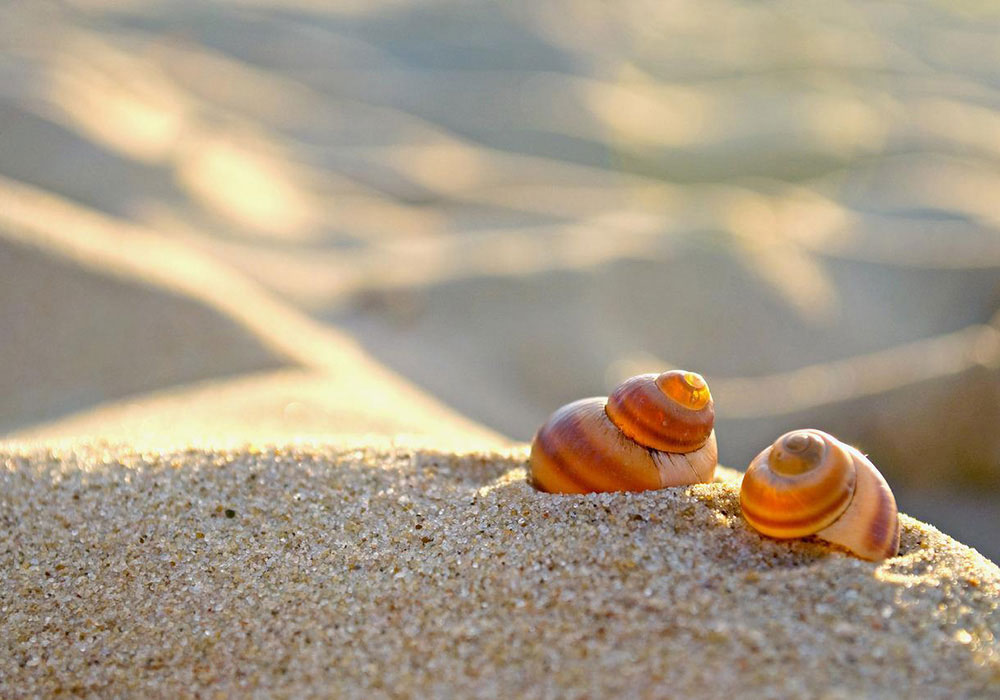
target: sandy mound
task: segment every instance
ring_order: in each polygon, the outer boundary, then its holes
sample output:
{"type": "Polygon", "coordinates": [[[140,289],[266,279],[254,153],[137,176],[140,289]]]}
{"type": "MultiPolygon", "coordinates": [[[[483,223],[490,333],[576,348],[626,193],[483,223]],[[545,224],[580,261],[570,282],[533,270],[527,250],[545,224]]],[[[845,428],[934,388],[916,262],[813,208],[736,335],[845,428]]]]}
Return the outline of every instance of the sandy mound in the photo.
{"type": "Polygon", "coordinates": [[[410,382],[372,360],[355,342],[338,330],[313,320],[223,264],[152,230],[101,214],[48,193],[0,178],[0,270],[22,294],[0,298],[0,322],[13,342],[0,345],[0,431],[59,416],[55,422],[35,424],[16,435],[20,439],[106,439],[143,448],[232,441],[281,441],[304,434],[411,433],[452,437],[447,446],[470,442],[494,446],[507,443],[499,435],[454,412],[410,382]],[[64,418],[66,412],[85,406],[90,409],[64,418]]]}
{"type": "Polygon", "coordinates": [[[734,471],[715,484],[650,493],[564,497],[533,492],[523,481],[524,452],[459,456],[398,446],[339,448],[301,444],[275,448],[146,454],[106,447],[22,451],[10,446],[0,459],[0,695],[73,693],[146,696],[279,691],[286,695],[579,696],[638,695],[828,697],[872,696],[983,697],[1000,691],[1000,569],[931,527],[904,516],[901,556],[877,566],[814,542],[777,543],[749,531],[740,517],[734,471]]]}
{"type": "Polygon", "coordinates": [[[443,449],[497,448],[510,446],[512,442],[452,412],[439,403],[401,383],[371,381],[369,373],[354,371],[349,367],[338,375],[298,368],[251,374],[231,379],[207,381],[110,403],[14,434],[13,439],[25,442],[66,443],[105,441],[126,444],[137,450],[164,449],[208,445],[241,445],[245,443],[280,443],[313,438],[341,442],[362,438],[390,440],[392,435],[418,435],[443,449]]]}
{"type": "Polygon", "coordinates": [[[91,270],[63,257],[0,237],[0,273],[9,292],[0,303],[0,325],[4,330],[4,342],[0,342],[0,434],[104,402],[169,386],[288,365],[289,361],[272,352],[233,320],[187,297],[91,270]]]}
{"type": "MultiPolygon", "coordinates": [[[[824,3],[823,11],[734,0],[680,0],[655,13],[645,2],[488,5],[456,14],[451,4],[426,0],[336,3],[288,0],[221,3],[72,1],[61,3],[0,3],[0,279],[0,434],[97,436],[160,435],[176,421],[199,442],[222,434],[257,440],[291,434],[342,431],[340,406],[325,404],[291,430],[308,384],[275,380],[270,398],[255,372],[301,367],[329,391],[344,389],[332,374],[368,373],[380,396],[402,381],[440,403],[431,413],[477,422],[514,440],[526,440],[555,406],[583,396],[605,394],[629,373],[687,366],[706,375],[717,398],[722,458],[739,467],[787,429],[818,426],[871,453],[906,508],[1000,560],[1000,545],[981,523],[1000,520],[1000,314],[996,314],[1000,243],[1000,191],[995,3],[939,3],[898,12],[858,0],[824,3]],[[230,380],[224,387],[252,386],[254,404],[177,409],[183,391],[206,398],[193,383],[230,380]],[[118,402],[160,405],[165,395],[172,403],[160,417],[141,407],[124,415],[118,402]],[[38,425],[89,409],[55,426],[38,425]]],[[[425,430],[375,417],[368,431],[425,430]]]]}

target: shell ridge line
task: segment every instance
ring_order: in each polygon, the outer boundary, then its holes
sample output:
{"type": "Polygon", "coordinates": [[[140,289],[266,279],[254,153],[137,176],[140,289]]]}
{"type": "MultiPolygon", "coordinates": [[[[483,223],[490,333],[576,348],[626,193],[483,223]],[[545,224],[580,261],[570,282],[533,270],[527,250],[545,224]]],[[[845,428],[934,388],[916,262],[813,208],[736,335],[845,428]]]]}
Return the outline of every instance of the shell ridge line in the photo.
{"type": "MultiPolygon", "coordinates": [[[[884,535],[878,539],[877,544],[888,543],[893,556],[898,554],[900,538],[900,524],[898,516],[898,506],[887,482],[868,457],[868,455],[859,451],[866,462],[878,477],[877,481],[879,486],[878,490],[880,504],[886,507],[877,509],[878,518],[873,525],[884,535]],[[889,522],[889,515],[890,511],[896,514],[893,524],[889,522]]],[[[870,539],[874,530],[869,532],[870,539]]]]}
{"type": "Polygon", "coordinates": [[[685,463],[693,474],[696,483],[701,481],[701,478],[697,471],[692,464],[689,458],[687,453],[682,453],[678,455],[685,463]]]}
{"type": "Polygon", "coordinates": [[[878,503],[874,509],[875,517],[867,533],[867,544],[873,549],[877,549],[885,546],[889,535],[888,508],[889,504],[887,496],[882,488],[877,488],[877,493],[878,503]]]}
{"type": "Polygon", "coordinates": [[[578,486],[584,490],[593,488],[586,480],[582,479],[580,474],[567,467],[565,459],[563,459],[560,448],[557,447],[545,456],[550,464],[550,468],[567,481],[578,486]]]}
{"type": "MultiPolygon", "coordinates": [[[[652,463],[656,467],[661,483],[661,488],[666,488],[666,480],[664,477],[664,468],[662,465],[662,460],[666,460],[668,465],[673,465],[670,452],[646,446],[629,437],[622,430],[621,436],[637,444],[646,451],[652,463]]],[[[694,474],[696,479],[699,477],[692,467],[691,470],[694,474]]],[[[666,426],[666,416],[662,424],[666,426]]],[[[643,400],[647,400],[644,395],[643,400]]]]}
{"type": "Polygon", "coordinates": [[[646,447],[646,450],[652,462],[656,468],[659,478],[660,478],[661,488],[665,487],[664,485],[667,481],[664,474],[664,469],[658,456],[662,453],[666,458],[667,454],[655,449],[646,447]]]}
{"type": "Polygon", "coordinates": [[[605,402],[605,412],[609,419],[619,430],[622,435],[638,445],[646,449],[654,449],[638,441],[638,436],[642,434],[644,412],[651,407],[656,413],[660,412],[654,401],[643,391],[632,390],[627,395],[628,401],[618,400],[615,404],[615,410],[621,412],[620,418],[623,423],[619,423],[608,409],[609,401],[605,402]],[[628,433],[635,432],[636,438],[628,433]]]}
{"type": "MultiPolygon", "coordinates": [[[[743,508],[750,518],[759,524],[774,528],[797,529],[815,523],[817,519],[817,515],[824,516],[831,512],[838,512],[837,516],[827,527],[837,522],[850,505],[854,495],[849,495],[846,501],[842,500],[833,502],[823,511],[803,516],[796,520],[780,519],[769,518],[758,510],[744,502],[743,508]]],[[[826,528],[819,528],[818,531],[826,528]]]]}
{"type": "Polygon", "coordinates": [[[620,444],[625,445],[629,443],[639,448],[645,452],[651,466],[656,469],[658,476],[660,473],[659,464],[655,456],[656,449],[644,445],[628,435],[624,431],[620,431],[618,437],[620,444]]]}
{"type": "MultiPolygon", "coordinates": [[[[592,477],[595,471],[594,467],[601,464],[595,464],[599,458],[586,462],[587,470],[572,470],[572,458],[573,454],[570,448],[570,441],[566,440],[560,448],[560,466],[563,472],[568,475],[570,479],[581,485],[586,491],[591,492],[598,487],[588,476],[592,477]],[[563,456],[564,449],[567,454],[563,456]]],[[[569,424],[572,428],[572,437],[582,445],[586,445],[588,453],[595,455],[601,455],[600,444],[592,440],[590,433],[584,424],[584,415],[570,413],[568,417],[569,424]]]]}
{"type": "MultiPolygon", "coordinates": [[[[586,485],[581,483],[575,476],[569,473],[564,469],[560,459],[555,448],[539,446],[539,454],[536,460],[541,462],[547,467],[549,472],[558,475],[558,478],[562,478],[570,484],[576,485],[580,488],[586,488],[586,485]]],[[[531,472],[531,478],[533,482],[540,490],[551,491],[549,479],[539,478],[539,475],[533,469],[531,472]]],[[[536,436],[535,443],[543,443],[543,438],[536,436]]]]}
{"type": "MultiPolygon", "coordinates": [[[[824,438],[824,449],[822,462],[834,457],[831,453],[833,448],[840,447],[852,460],[852,465],[854,458],[846,448],[848,447],[832,436],[829,436],[832,444],[828,443],[824,438]]],[[[851,481],[850,492],[840,512],[833,521],[834,522],[840,518],[853,501],[857,485],[856,475],[851,481]]],[[[796,506],[805,507],[809,505],[802,493],[799,491],[790,491],[789,494],[795,502],[796,506]]],[[[838,509],[839,501],[828,506],[821,514],[838,509]]],[[[857,464],[853,464],[855,472],[857,468],[857,464]]],[[[818,433],[821,431],[807,431],[818,433]]]]}
{"type": "MultiPolygon", "coordinates": [[[[656,469],[655,461],[650,458],[646,447],[624,433],[610,417],[607,412],[607,401],[605,401],[601,411],[597,415],[601,419],[606,420],[613,429],[609,434],[615,443],[615,449],[588,430],[583,430],[582,418],[576,418],[581,428],[579,432],[580,440],[587,445],[590,453],[600,460],[599,466],[612,468],[603,472],[605,476],[609,473],[617,476],[621,481],[617,490],[641,490],[641,480],[636,480],[632,470],[626,469],[624,461],[619,458],[632,450],[638,455],[645,455],[648,460],[645,465],[650,469],[656,469]]],[[[600,488],[598,484],[588,483],[592,491],[606,491],[610,489],[600,488]]]]}
{"type": "MultiPolygon", "coordinates": [[[[618,441],[620,445],[625,445],[632,444],[643,450],[649,455],[651,460],[655,463],[654,453],[658,451],[656,448],[647,446],[637,440],[626,433],[622,426],[618,424],[608,410],[608,402],[605,402],[604,408],[604,412],[609,421],[618,428],[618,433],[615,437],[618,441]]],[[[633,407],[629,406],[626,410],[631,411],[633,407]]]]}
{"type": "MultiPolygon", "coordinates": [[[[899,538],[899,531],[898,508],[888,486],[884,479],[867,457],[863,455],[864,464],[856,464],[856,468],[870,470],[873,474],[873,481],[877,492],[878,502],[874,509],[875,517],[868,531],[867,543],[871,549],[882,551],[887,545],[894,556],[898,552],[899,538]],[[896,513],[894,527],[890,520],[890,513],[896,513]]],[[[857,463],[857,458],[852,455],[857,463]]]]}
{"type": "Polygon", "coordinates": [[[578,417],[571,415],[560,416],[560,422],[565,421],[564,425],[552,424],[542,427],[545,432],[545,439],[541,441],[543,457],[549,464],[550,469],[556,472],[569,482],[578,486],[581,490],[586,491],[594,489],[593,485],[580,474],[578,470],[574,470],[567,459],[566,446],[570,440],[558,439],[560,432],[565,434],[561,437],[566,438],[565,433],[575,434],[578,429],[578,417]],[[562,427],[561,431],[555,428],[562,427]]]}

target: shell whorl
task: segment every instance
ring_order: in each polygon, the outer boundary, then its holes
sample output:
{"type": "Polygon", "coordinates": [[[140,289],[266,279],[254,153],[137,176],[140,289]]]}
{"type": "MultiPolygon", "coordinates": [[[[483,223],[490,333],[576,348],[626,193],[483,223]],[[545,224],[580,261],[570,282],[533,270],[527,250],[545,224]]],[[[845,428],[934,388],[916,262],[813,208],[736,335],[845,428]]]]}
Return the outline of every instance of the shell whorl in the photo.
{"type": "Polygon", "coordinates": [[[804,430],[785,434],[757,456],[747,469],[741,490],[741,502],[746,519],[760,532],[776,538],[792,538],[810,535],[835,521],[845,510],[853,495],[856,481],[856,471],[853,459],[842,443],[818,431],[804,430]]]}
{"type": "Polygon", "coordinates": [[[657,375],[651,374],[638,375],[627,380],[617,387],[608,398],[606,410],[612,421],[631,439],[648,448],[663,451],[684,453],[696,450],[704,445],[714,426],[714,403],[706,382],[698,373],[674,370],[657,375]]]}
{"type": "Polygon", "coordinates": [[[559,408],[541,427],[533,440],[529,462],[530,481],[537,489],[551,492],[582,493],[601,491],[639,491],[713,480],[717,458],[717,448],[713,430],[714,410],[708,388],[701,377],[693,373],[669,372],[659,375],[641,375],[628,380],[618,387],[609,399],[599,398],[583,399],[559,408]],[[657,437],[658,433],[675,434],[674,438],[657,437]]]}
{"type": "Polygon", "coordinates": [[[897,554],[899,539],[898,514],[894,498],[886,482],[871,462],[858,450],[821,431],[815,430],[798,430],[783,435],[754,459],[745,473],[741,487],[741,508],[748,523],[762,534],[781,539],[815,535],[821,539],[841,545],[866,559],[879,560],[897,554]]]}

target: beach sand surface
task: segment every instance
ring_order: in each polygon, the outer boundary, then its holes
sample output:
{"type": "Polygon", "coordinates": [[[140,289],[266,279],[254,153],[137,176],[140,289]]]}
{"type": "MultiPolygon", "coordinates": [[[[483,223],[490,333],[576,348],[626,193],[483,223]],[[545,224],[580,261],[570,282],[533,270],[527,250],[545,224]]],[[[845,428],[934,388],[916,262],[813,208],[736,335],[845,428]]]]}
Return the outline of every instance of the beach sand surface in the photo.
{"type": "Polygon", "coordinates": [[[1000,243],[997,12],[983,4],[825,2],[814,6],[683,0],[658,8],[639,3],[498,4],[460,11],[452,2],[365,2],[0,2],[0,696],[183,697],[499,697],[998,697],[1000,688],[998,497],[1000,440],[1000,243]],[[571,399],[605,394],[626,376],[675,366],[703,372],[715,395],[722,462],[739,468],[786,429],[819,426],[864,449],[885,474],[905,512],[900,556],[876,565],[816,541],[774,542],[747,529],[738,509],[738,473],[721,468],[717,483],[642,494],[555,496],[535,492],[524,483],[525,443],[548,413],[571,399]]]}
{"type": "Polygon", "coordinates": [[[900,555],[881,563],[865,562],[820,541],[771,541],[749,529],[739,513],[737,472],[722,468],[715,483],[640,493],[567,496],[538,493],[525,483],[525,449],[456,454],[413,441],[408,444],[303,442],[228,450],[139,451],[105,445],[35,448],[7,444],[0,457],[0,694],[7,697],[76,695],[98,697],[456,697],[860,697],[987,698],[1000,693],[1000,569],[934,528],[903,515],[900,555]]]}
{"type": "Polygon", "coordinates": [[[892,484],[904,509],[998,560],[998,543],[1000,455],[1000,242],[997,11],[990,3],[909,2],[897,7],[848,0],[775,6],[734,0],[676,0],[667,4],[589,2],[479,5],[433,1],[346,3],[41,0],[0,6],[0,437],[37,440],[103,439],[157,449],[327,436],[418,434],[495,446],[525,441],[555,407],[586,395],[604,395],[628,375],[682,366],[706,375],[717,401],[720,452],[723,462],[741,468],[779,434],[800,427],[821,427],[867,452],[892,484]]]}

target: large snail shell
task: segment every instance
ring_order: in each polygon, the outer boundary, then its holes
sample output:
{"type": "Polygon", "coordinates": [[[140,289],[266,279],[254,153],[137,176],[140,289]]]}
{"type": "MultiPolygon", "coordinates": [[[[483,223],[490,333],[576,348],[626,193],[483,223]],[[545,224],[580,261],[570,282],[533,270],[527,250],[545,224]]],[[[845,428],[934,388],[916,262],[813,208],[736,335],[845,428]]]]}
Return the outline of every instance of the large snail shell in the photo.
{"type": "Polygon", "coordinates": [[[671,371],[659,375],[647,374],[628,379],[616,389],[608,399],[598,398],[583,399],[564,406],[555,412],[539,430],[533,441],[529,463],[531,483],[540,490],[552,492],[581,493],[604,491],[638,491],[712,481],[717,460],[717,448],[713,429],[714,405],[706,383],[701,376],[691,372],[671,371]]]}
{"type": "Polygon", "coordinates": [[[896,555],[899,545],[899,527],[896,503],[887,483],[871,462],[856,449],[819,430],[798,430],[783,435],[754,459],[745,473],[741,488],[741,506],[745,518],[758,532],[777,538],[793,538],[811,535],[845,547],[865,559],[880,560],[896,555]]]}

